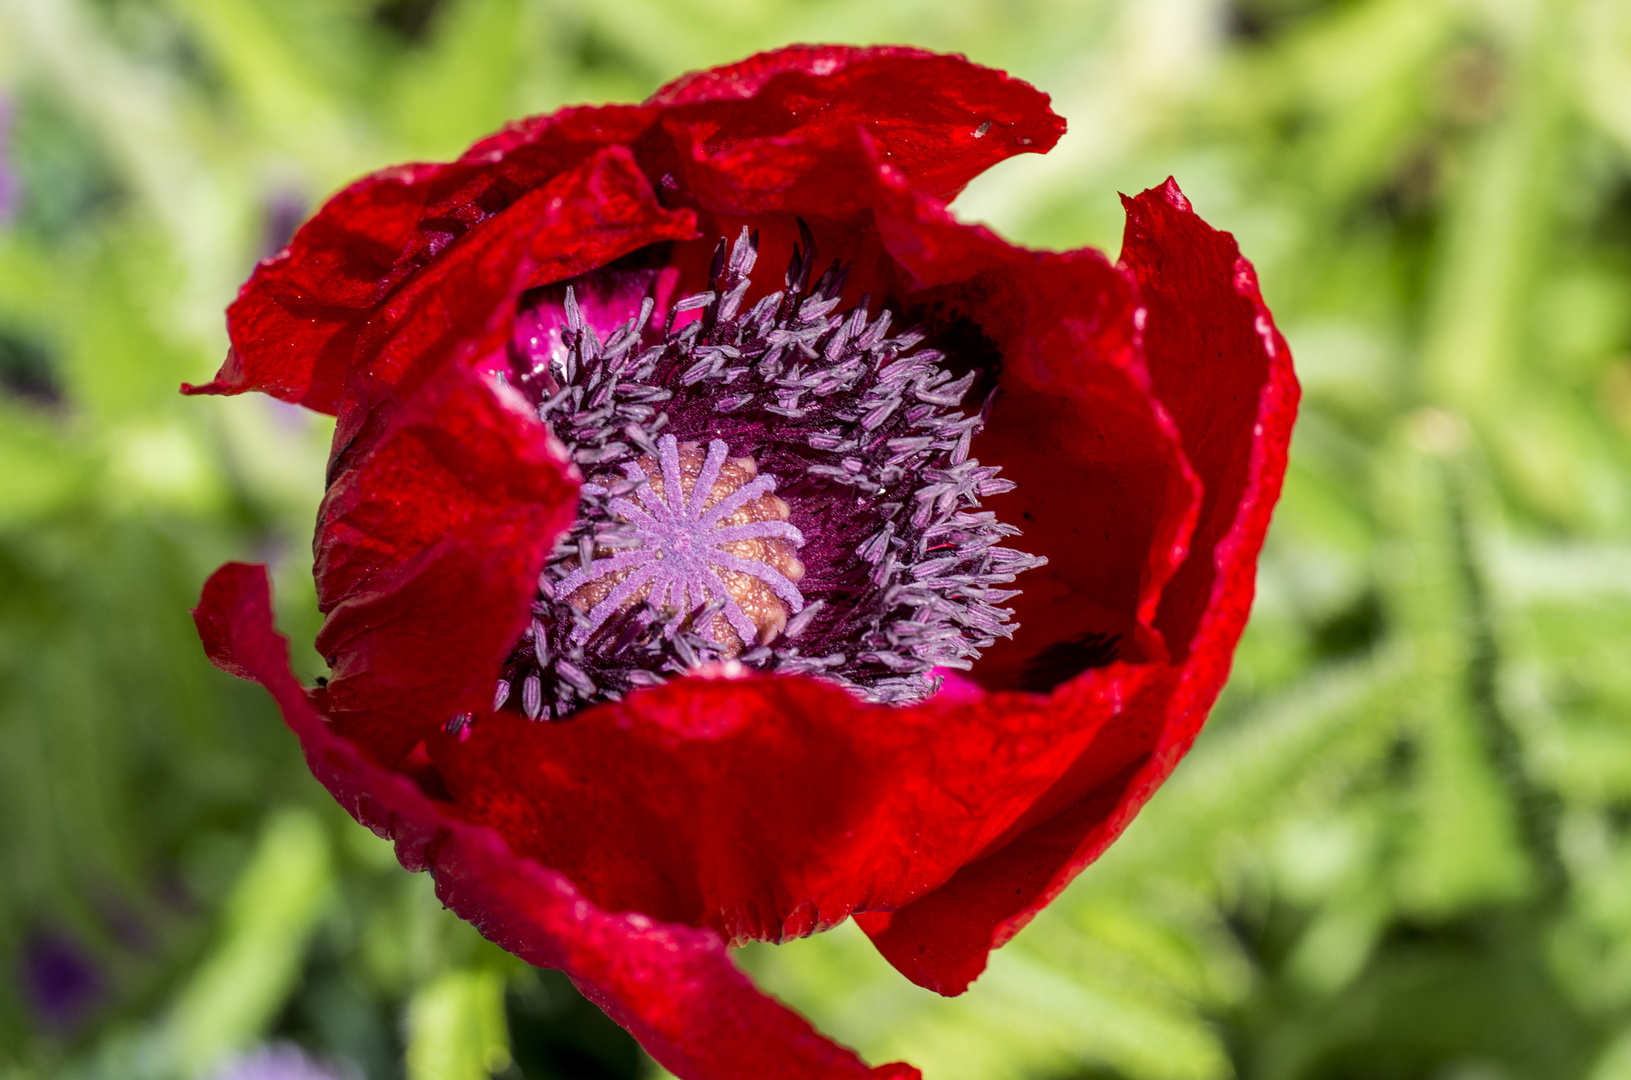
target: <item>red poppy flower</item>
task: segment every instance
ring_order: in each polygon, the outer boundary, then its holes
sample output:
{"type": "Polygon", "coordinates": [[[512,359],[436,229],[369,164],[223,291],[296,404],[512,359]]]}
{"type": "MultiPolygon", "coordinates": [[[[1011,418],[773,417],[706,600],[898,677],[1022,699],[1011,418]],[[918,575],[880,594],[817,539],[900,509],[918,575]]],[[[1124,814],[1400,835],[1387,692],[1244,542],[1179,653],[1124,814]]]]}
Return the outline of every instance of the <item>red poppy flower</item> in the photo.
{"type": "Polygon", "coordinates": [[[231,564],[211,578],[195,616],[211,659],[273,692],[318,777],[358,820],[395,839],[404,866],[432,871],[443,902],[525,960],[562,970],[681,1077],[914,1075],[906,1064],[870,1069],[753,987],[728,961],[727,945],[811,934],[853,915],[889,961],[916,983],[950,995],[1116,837],[1189,746],[1224,679],[1252,597],[1255,562],[1280,485],[1298,393],[1287,353],[1232,238],[1202,223],[1172,182],[1130,200],[1123,258],[1023,250],[953,218],[945,206],[972,177],[1009,154],[1049,150],[1064,128],[1040,92],[962,59],[898,48],[795,47],[680,79],[642,105],[569,109],[509,126],[449,164],[405,166],[371,175],[337,195],[253,276],[228,314],[233,350],[207,393],[261,391],[338,416],[315,548],[327,684],[303,690],[289,673],[261,568],[231,564]]]}

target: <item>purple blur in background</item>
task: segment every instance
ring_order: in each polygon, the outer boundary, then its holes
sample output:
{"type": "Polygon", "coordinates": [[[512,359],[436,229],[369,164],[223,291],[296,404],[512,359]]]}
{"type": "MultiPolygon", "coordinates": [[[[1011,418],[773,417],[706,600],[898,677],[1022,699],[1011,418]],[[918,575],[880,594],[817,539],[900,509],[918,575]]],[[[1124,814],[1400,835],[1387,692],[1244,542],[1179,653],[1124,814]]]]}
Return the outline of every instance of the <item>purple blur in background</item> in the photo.
{"type": "Polygon", "coordinates": [[[293,1045],[284,1044],[259,1047],[236,1059],[212,1075],[210,1080],[358,1080],[358,1074],[352,1069],[337,1070],[330,1066],[318,1064],[293,1045]]]}
{"type": "Polygon", "coordinates": [[[25,995],[43,1026],[60,1031],[75,1026],[98,1004],[106,991],[106,981],[100,968],[76,941],[61,932],[44,930],[33,933],[26,941],[21,952],[22,981],[25,995]]]}

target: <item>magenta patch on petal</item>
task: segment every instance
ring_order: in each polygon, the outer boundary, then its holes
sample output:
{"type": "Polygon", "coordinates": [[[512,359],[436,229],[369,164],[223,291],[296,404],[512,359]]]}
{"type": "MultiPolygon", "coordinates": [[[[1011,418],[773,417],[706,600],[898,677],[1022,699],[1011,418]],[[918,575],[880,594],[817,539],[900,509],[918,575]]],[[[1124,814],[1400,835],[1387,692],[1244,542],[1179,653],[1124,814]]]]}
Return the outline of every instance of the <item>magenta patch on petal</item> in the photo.
{"type": "MultiPolygon", "coordinates": [[[[657,321],[666,318],[679,278],[678,271],[668,266],[656,269],[606,270],[590,273],[570,283],[584,323],[602,338],[638,316],[645,299],[653,299],[657,321]]],[[[568,326],[565,298],[567,284],[536,290],[525,299],[515,323],[514,346],[517,355],[511,362],[517,376],[564,362],[566,351],[560,332],[568,326]]]]}

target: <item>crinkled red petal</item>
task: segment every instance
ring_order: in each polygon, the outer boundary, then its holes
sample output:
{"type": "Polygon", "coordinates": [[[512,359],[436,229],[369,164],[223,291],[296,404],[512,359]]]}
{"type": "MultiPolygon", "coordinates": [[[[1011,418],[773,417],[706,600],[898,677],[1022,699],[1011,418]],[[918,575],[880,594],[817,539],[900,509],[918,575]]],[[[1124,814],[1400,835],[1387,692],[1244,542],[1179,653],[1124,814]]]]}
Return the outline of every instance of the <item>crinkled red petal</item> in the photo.
{"type": "Polygon", "coordinates": [[[1157,707],[1134,722],[1108,726],[1083,757],[1107,778],[1076,801],[959,873],[940,889],[898,910],[857,919],[886,958],[915,982],[943,993],[959,993],[984,967],[988,951],[1009,939],[1113,841],[1189,748],[1227,675],[1230,662],[1250,609],[1257,558],[1280,487],[1299,394],[1287,348],[1261,299],[1254,275],[1232,238],[1201,222],[1171,182],[1131,200],[1123,258],[1137,279],[1147,312],[1146,355],[1156,391],[1176,422],[1207,492],[1188,559],[1164,592],[1156,622],[1182,664],[1158,667],[1150,697],[1157,707]]]}
{"type": "Polygon", "coordinates": [[[324,707],[339,732],[364,744],[381,762],[396,762],[430,730],[458,713],[489,704],[498,660],[526,624],[526,603],[555,536],[572,522],[577,500],[577,476],[524,404],[465,371],[451,368],[421,393],[371,451],[334,481],[321,508],[316,572],[325,622],[316,644],[332,669],[324,707]]]}
{"type": "MultiPolygon", "coordinates": [[[[1221,619],[1220,605],[1231,608],[1227,616],[1243,626],[1252,595],[1257,552],[1283,477],[1285,448],[1298,397],[1289,351],[1261,297],[1254,269],[1240,254],[1232,236],[1212,229],[1195,214],[1171,177],[1165,184],[1124,201],[1128,217],[1121,257],[1137,278],[1150,313],[1144,336],[1155,392],[1177,423],[1186,455],[1201,478],[1205,493],[1193,543],[1196,556],[1187,560],[1163,595],[1156,621],[1177,658],[1191,652],[1204,619],[1221,619]],[[1232,560],[1242,560],[1244,593],[1216,588],[1218,577],[1231,574],[1232,560]],[[1198,557],[1221,546],[1229,549],[1215,558],[1198,557]],[[1261,450],[1263,443],[1280,438],[1278,449],[1261,450]]],[[[1231,655],[1237,634],[1226,638],[1225,653],[1231,655]]]]}
{"type": "Polygon", "coordinates": [[[404,867],[432,872],[438,897],[490,939],[529,962],[565,971],[584,993],[633,1034],[658,1062],[683,1080],[739,1080],[744,1077],[796,1077],[811,1080],[913,1080],[920,1074],[903,1062],[870,1069],[851,1052],[824,1038],[799,1016],[758,991],[730,961],[723,942],[714,932],[655,921],[640,914],[613,914],[587,901],[566,876],[514,853],[497,832],[468,821],[459,809],[432,798],[402,775],[380,767],[326,724],[288,669],[286,641],[274,629],[265,568],[231,562],[210,577],[194,615],[208,656],[222,669],[267,686],[302,745],[312,773],[358,821],[393,840],[404,867]]]}
{"type": "Polygon", "coordinates": [[[464,737],[438,735],[429,742],[432,758],[453,799],[471,818],[496,827],[517,851],[564,872],[601,907],[714,928],[733,941],[795,937],[833,926],[855,910],[896,907],[936,887],[1002,835],[1088,746],[1103,726],[1122,724],[1128,699],[1138,697],[1148,669],[1122,666],[1061,691],[1060,699],[1010,694],[962,704],[937,700],[909,710],[862,705],[841,689],[801,678],[687,678],[590,711],[559,725],[530,722],[510,712],[479,716],[464,737]]]}
{"type": "Polygon", "coordinates": [[[821,212],[821,205],[838,206],[869,186],[870,175],[857,174],[857,185],[834,173],[834,149],[853,143],[856,131],[864,131],[917,190],[949,201],[975,176],[1014,153],[1047,152],[1064,132],[1064,121],[1050,110],[1047,96],[1026,83],[962,58],[900,47],[791,46],[724,67],[688,74],[658,91],[647,103],[665,108],[664,127],[674,138],[686,187],[709,209],[724,213],[821,212]]]}
{"type": "Polygon", "coordinates": [[[233,348],[213,383],[183,389],[188,393],[235,394],[255,389],[325,413],[335,413],[358,334],[397,290],[461,238],[514,203],[521,196],[607,147],[631,143],[652,124],[655,113],[641,106],[567,109],[482,141],[456,163],[397,166],[366,176],[332,198],[298,231],[287,249],[260,264],[228,310],[228,326],[233,348]]]}
{"type": "Polygon", "coordinates": [[[677,168],[700,190],[712,190],[721,203],[770,208],[754,192],[778,190],[828,198],[847,189],[831,177],[842,147],[864,128],[920,188],[947,199],[978,173],[1013,153],[1046,151],[1063,132],[1063,122],[1047,108],[1047,97],[1021,81],[961,59],[902,48],[793,47],[690,77],[659,92],[648,105],[568,109],[523,121],[477,143],[455,163],[402,166],[371,174],[330,199],[298,232],[287,249],[259,265],[227,313],[233,349],[212,383],[184,388],[187,393],[235,394],[255,389],[324,412],[334,413],[359,336],[390,298],[451,247],[533,190],[609,145],[631,147],[652,181],[677,168]],[[672,122],[666,138],[651,129],[665,115],[672,122]],[[826,169],[826,181],[810,175],[826,169]]]}
{"type": "Polygon", "coordinates": [[[627,147],[606,147],[519,198],[397,290],[359,335],[355,360],[347,370],[338,416],[330,474],[346,467],[349,459],[364,450],[424,381],[457,356],[466,361],[502,353],[513,336],[516,297],[526,289],[574,277],[642,247],[695,236],[695,219],[692,211],[662,209],[627,147]]]}
{"type": "Polygon", "coordinates": [[[626,148],[612,146],[523,197],[485,228],[428,268],[388,303],[380,322],[388,328],[348,373],[335,439],[330,484],[319,516],[316,573],[320,606],[327,618],[316,644],[333,669],[327,709],[343,734],[362,742],[383,761],[393,762],[452,714],[488,704],[499,659],[526,623],[528,603],[551,544],[575,513],[577,480],[548,433],[517,397],[507,404],[481,370],[481,359],[502,352],[513,331],[516,296],[541,277],[577,274],[633,247],[692,233],[691,215],[658,208],[626,148]]]}

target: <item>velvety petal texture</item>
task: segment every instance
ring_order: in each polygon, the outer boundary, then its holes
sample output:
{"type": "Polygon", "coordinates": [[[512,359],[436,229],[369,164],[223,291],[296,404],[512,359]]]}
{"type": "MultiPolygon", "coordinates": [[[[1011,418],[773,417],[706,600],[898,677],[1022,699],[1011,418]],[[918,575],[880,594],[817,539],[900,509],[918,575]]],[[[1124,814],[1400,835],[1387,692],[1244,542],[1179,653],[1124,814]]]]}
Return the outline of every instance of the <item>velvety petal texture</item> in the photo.
{"type": "Polygon", "coordinates": [[[1065,123],[1048,109],[1048,98],[1027,84],[961,59],[902,48],[793,47],[722,68],[687,75],[655,94],[650,103],[664,107],[663,130],[673,141],[678,181],[715,212],[832,214],[864,206],[870,171],[866,155],[856,152],[859,132],[916,189],[948,202],[975,176],[1015,153],[1048,151],[1063,133],[1065,123]]]}
{"type": "Polygon", "coordinates": [[[634,1034],[655,1059],[678,1076],[724,1080],[742,1077],[818,1077],[836,1080],[911,1080],[920,1074],[904,1063],[869,1069],[852,1053],[817,1035],[804,1019],[760,993],[733,965],[720,938],[710,931],[657,922],[637,912],[609,913],[586,901],[565,875],[513,852],[494,830],[469,821],[459,808],[429,797],[406,776],[371,763],[350,740],[336,734],[289,671],[286,641],[274,630],[265,568],[231,562],[211,575],[194,616],[208,656],[222,669],[261,683],[271,692],[301,743],[313,774],[358,821],[393,841],[403,866],[432,873],[439,899],[494,941],[532,963],[567,971],[581,991],[634,1034]]]}
{"type": "MultiPolygon", "coordinates": [[[[1220,689],[1250,607],[1257,558],[1281,481],[1298,394],[1288,352],[1232,239],[1196,217],[1173,182],[1130,199],[1123,257],[1024,250],[954,218],[945,205],[978,172],[1014,153],[1049,149],[1064,129],[1038,90],[966,60],[908,49],[804,46],[681,78],[641,106],[573,109],[511,125],[452,163],[385,170],[341,192],[252,276],[228,314],[234,351],[205,393],[261,390],[339,417],[315,548],[327,686],[303,692],[289,675],[259,569],[232,564],[213,577],[196,615],[213,661],[272,690],[318,777],[359,820],[396,840],[404,866],[433,869],[442,899],[499,943],[533,962],[561,968],[680,1077],[869,1076],[867,1067],[754,989],[728,962],[728,944],[808,935],[855,916],[885,957],[915,983],[951,994],[1116,837],[1186,752],[1220,689]],[[850,267],[842,299],[923,327],[948,358],[978,372],[995,396],[973,453],[1018,486],[985,502],[1047,565],[1020,577],[1015,632],[937,695],[907,708],[866,704],[830,683],[716,665],[548,724],[493,706],[494,677],[528,620],[540,570],[577,511],[580,477],[528,404],[493,373],[517,336],[558,334],[571,282],[591,327],[604,335],[648,297],[661,326],[675,297],[710,287],[714,243],[747,227],[758,234],[761,266],[782,266],[801,242],[850,267]]],[[[748,302],[780,284],[765,276],[748,302]]]]}

